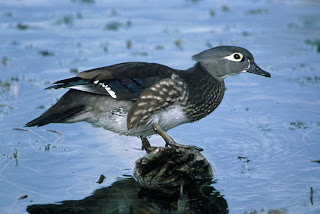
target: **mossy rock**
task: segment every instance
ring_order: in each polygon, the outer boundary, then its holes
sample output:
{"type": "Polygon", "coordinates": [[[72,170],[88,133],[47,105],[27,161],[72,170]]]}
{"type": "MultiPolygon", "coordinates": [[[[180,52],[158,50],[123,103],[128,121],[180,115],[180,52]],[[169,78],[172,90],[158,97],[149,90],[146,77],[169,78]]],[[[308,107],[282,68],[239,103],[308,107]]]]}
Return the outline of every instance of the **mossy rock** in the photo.
{"type": "Polygon", "coordinates": [[[177,186],[184,185],[200,180],[205,180],[213,178],[213,171],[211,165],[199,151],[194,149],[189,149],[169,147],[165,148],[158,147],[153,151],[149,153],[144,157],[137,160],[134,171],[134,175],[135,179],[139,182],[142,187],[149,188],[158,188],[162,186],[177,186]]]}

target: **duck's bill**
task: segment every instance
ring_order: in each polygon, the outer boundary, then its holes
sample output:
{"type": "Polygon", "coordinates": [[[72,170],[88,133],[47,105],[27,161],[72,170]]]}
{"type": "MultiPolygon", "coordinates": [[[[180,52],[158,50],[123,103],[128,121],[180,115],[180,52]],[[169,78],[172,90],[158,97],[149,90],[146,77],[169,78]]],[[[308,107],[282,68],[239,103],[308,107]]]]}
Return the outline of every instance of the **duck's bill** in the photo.
{"type": "Polygon", "coordinates": [[[270,78],[271,76],[271,74],[263,70],[254,62],[250,62],[250,64],[248,68],[246,70],[247,72],[263,76],[268,77],[270,78]]]}

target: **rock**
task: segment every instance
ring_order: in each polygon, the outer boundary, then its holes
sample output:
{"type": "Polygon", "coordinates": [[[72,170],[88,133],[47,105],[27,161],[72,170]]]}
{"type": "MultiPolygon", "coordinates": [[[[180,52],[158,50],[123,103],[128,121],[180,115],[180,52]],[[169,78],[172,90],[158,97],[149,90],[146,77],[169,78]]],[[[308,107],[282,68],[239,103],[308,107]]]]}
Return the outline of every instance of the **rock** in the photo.
{"type": "Polygon", "coordinates": [[[198,150],[193,149],[189,149],[169,147],[163,148],[159,147],[152,151],[145,156],[137,160],[134,171],[134,176],[141,186],[145,188],[158,188],[162,186],[175,186],[186,185],[196,181],[212,179],[213,177],[213,172],[212,168],[210,164],[198,150]]]}

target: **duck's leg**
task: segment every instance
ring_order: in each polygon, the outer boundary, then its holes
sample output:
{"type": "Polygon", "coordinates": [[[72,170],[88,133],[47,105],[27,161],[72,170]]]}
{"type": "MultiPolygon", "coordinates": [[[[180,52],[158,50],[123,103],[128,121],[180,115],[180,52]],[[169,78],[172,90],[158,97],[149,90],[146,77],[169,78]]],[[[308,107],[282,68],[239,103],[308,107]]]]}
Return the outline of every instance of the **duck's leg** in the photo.
{"type": "Polygon", "coordinates": [[[157,147],[151,147],[151,146],[147,138],[143,137],[140,137],[142,144],[142,148],[140,149],[145,150],[146,150],[147,153],[149,153],[155,150],[157,147]]]}
{"type": "Polygon", "coordinates": [[[189,149],[195,149],[199,151],[203,151],[203,149],[199,147],[195,146],[190,146],[176,143],[165,131],[163,131],[159,125],[160,124],[155,123],[153,126],[154,131],[158,134],[164,139],[166,143],[166,148],[169,144],[171,147],[175,147],[189,149]]]}

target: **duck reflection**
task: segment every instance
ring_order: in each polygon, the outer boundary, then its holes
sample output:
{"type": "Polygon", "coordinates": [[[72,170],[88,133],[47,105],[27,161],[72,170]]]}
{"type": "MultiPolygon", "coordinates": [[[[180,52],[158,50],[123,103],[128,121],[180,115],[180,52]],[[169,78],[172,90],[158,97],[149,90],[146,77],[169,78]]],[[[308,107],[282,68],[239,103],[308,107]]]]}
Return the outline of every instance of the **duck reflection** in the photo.
{"type": "Polygon", "coordinates": [[[27,207],[27,211],[31,214],[51,213],[62,213],[71,214],[75,213],[80,214],[84,213],[89,214],[129,213],[138,214],[151,213],[149,214],[158,213],[228,213],[227,204],[226,200],[212,187],[213,181],[211,180],[203,181],[197,181],[184,186],[175,187],[157,188],[149,189],[140,187],[139,183],[132,178],[123,178],[111,184],[111,186],[98,189],[92,195],[81,200],[73,200],[60,202],[56,204],[52,204],[32,205],[27,207]]]}

